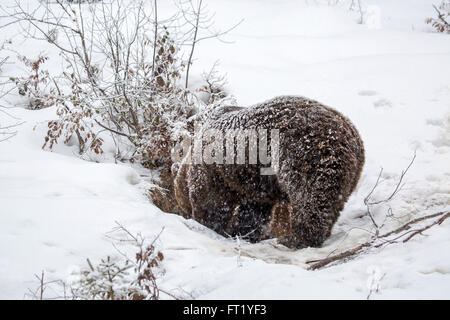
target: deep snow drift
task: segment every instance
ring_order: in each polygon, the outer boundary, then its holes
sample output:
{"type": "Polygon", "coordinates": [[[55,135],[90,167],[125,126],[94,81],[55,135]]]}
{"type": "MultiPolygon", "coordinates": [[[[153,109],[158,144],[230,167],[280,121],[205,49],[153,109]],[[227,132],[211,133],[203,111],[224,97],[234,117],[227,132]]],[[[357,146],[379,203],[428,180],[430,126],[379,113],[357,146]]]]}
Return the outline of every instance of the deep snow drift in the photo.
{"type": "MultiPolygon", "coordinates": [[[[325,257],[333,251],[352,247],[370,238],[373,225],[365,214],[364,197],[370,192],[383,166],[383,181],[375,196],[381,198],[392,192],[403,169],[407,166],[415,151],[417,156],[405,179],[406,184],[390,205],[398,221],[393,219],[385,227],[387,231],[410,218],[450,209],[450,36],[436,33],[423,21],[434,13],[429,0],[362,1],[365,6],[376,5],[381,16],[372,17],[372,23],[358,24],[358,14],[349,11],[347,6],[318,5],[310,1],[231,1],[208,1],[209,9],[216,12],[216,25],[226,27],[244,17],[244,22],[226,36],[227,44],[213,40],[200,43],[192,72],[198,74],[209,69],[216,60],[220,61],[220,71],[227,73],[230,91],[241,105],[250,105],[278,95],[302,95],[315,99],[340,111],[352,120],[360,132],[366,147],[366,162],[359,186],[348,202],[330,237],[322,248],[291,251],[269,242],[257,244],[240,243],[241,258],[235,240],[222,238],[199,224],[176,215],[164,213],[151,204],[145,194],[151,183],[150,173],[142,169],[111,162],[111,150],[107,150],[98,163],[77,157],[75,147],[59,145],[53,153],[41,149],[46,128],[45,121],[55,118],[54,108],[37,111],[26,110],[14,91],[0,103],[15,105],[8,112],[25,123],[18,128],[18,134],[8,141],[0,142],[0,299],[22,298],[27,289],[37,285],[33,275],[44,270],[50,279],[66,279],[74,266],[84,264],[87,257],[94,261],[116,251],[104,237],[117,220],[134,232],[140,231],[150,238],[164,228],[158,243],[165,256],[166,273],[159,283],[163,289],[187,292],[194,298],[260,299],[319,298],[348,298],[365,299],[369,291],[367,283],[373,270],[381,276],[379,292],[370,298],[450,298],[450,220],[405,244],[394,244],[347,262],[316,271],[306,271],[305,261],[325,257]]],[[[14,48],[23,55],[35,57],[41,51],[53,56],[54,52],[42,42],[17,41],[13,40],[14,48]]],[[[0,29],[0,41],[17,36],[14,27],[0,29]]],[[[16,65],[7,64],[0,76],[9,76],[19,72],[16,65]]],[[[382,221],[388,208],[380,207],[374,213],[375,220],[382,221]]],[[[15,121],[0,112],[1,124],[15,121]]],[[[56,70],[61,66],[46,63],[45,68],[56,70]]]]}

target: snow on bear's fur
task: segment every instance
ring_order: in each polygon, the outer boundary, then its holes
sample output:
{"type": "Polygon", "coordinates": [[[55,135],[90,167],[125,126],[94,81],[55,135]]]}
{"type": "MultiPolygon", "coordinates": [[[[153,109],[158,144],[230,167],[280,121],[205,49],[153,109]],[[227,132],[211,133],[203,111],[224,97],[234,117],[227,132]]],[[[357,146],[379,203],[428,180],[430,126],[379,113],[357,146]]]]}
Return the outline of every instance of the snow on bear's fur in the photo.
{"type": "Polygon", "coordinates": [[[261,164],[193,164],[184,159],[179,168],[174,180],[175,198],[184,216],[195,220],[223,235],[240,235],[252,242],[277,237],[281,243],[291,248],[314,247],[320,246],[329,235],[346,201],[357,185],[364,162],[364,150],[363,143],[354,125],[340,113],[316,101],[302,97],[281,96],[247,108],[227,107],[217,109],[203,125],[203,129],[219,129],[226,135],[227,130],[237,129],[241,130],[262,128],[267,129],[278,129],[280,134],[279,153],[279,167],[274,175],[260,175],[261,164]]]}

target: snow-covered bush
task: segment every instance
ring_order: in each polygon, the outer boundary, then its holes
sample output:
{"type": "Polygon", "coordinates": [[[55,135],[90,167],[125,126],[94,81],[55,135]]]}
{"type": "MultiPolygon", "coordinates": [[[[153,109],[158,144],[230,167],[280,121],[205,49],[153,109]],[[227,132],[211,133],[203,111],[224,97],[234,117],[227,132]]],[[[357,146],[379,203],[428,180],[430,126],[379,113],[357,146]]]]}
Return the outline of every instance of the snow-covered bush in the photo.
{"type": "MultiPolygon", "coordinates": [[[[11,138],[17,134],[15,128],[21,124],[16,117],[15,117],[8,112],[9,106],[5,105],[2,100],[0,103],[0,114],[4,117],[0,117],[0,142],[7,140],[11,138]],[[5,121],[10,120],[12,121],[5,121]]],[[[0,75],[0,100],[6,96],[12,91],[11,84],[10,80],[3,80],[8,77],[0,75]]],[[[9,39],[0,45],[0,73],[1,73],[4,66],[7,62],[10,57],[4,53],[6,46],[12,42],[9,39]]]]}
{"type": "Polygon", "coordinates": [[[27,67],[29,75],[25,77],[12,77],[9,79],[17,85],[18,93],[22,96],[27,97],[28,101],[27,107],[32,110],[40,109],[49,107],[55,104],[55,94],[54,89],[47,90],[51,80],[48,71],[41,68],[41,65],[47,61],[48,57],[40,55],[35,59],[30,59],[24,56],[18,56],[19,60],[27,67]]]}
{"type": "MultiPolygon", "coordinates": [[[[148,241],[139,233],[133,234],[119,223],[117,228],[113,230],[113,234],[112,238],[119,255],[116,259],[109,256],[103,259],[99,263],[93,264],[88,258],[86,267],[71,274],[72,279],[68,286],[71,292],[70,299],[93,300],[155,300],[159,299],[161,289],[158,286],[157,282],[158,278],[164,274],[164,268],[162,264],[164,259],[163,253],[158,249],[156,245],[159,235],[150,241],[148,241]],[[129,257],[116,246],[125,244],[130,245],[135,248],[135,253],[133,257],[129,257]]],[[[163,290],[166,294],[171,295],[163,290]]]]}
{"type": "Polygon", "coordinates": [[[205,83],[198,91],[206,94],[206,99],[202,100],[208,105],[215,105],[213,104],[223,105],[224,98],[226,100],[228,95],[224,88],[226,84],[226,80],[224,76],[219,74],[216,68],[216,63],[211,70],[202,74],[203,79],[205,83]]]}
{"type": "Polygon", "coordinates": [[[72,271],[68,280],[46,280],[44,270],[41,275],[36,277],[39,281],[38,287],[33,290],[29,289],[27,296],[38,300],[53,299],[78,300],[158,300],[161,292],[169,297],[179,299],[175,295],[160,288],[157,281],[165,272],[163,264],[164,255],[158,248],[157,243],[160,233],[149,242],[140,233],[134,234],[118,223],[117,227],[109,234],[117,253],[113,256],[108,256],[95,263],[88,259],[86,267],[76,268],[72,271]],[[123,251],[124,245],[127,252],[129,247],[133,248],[134,255],[130,257],[123,251]],[[48,296],[46,292],[49,287],[55,296],[48,296]]]}
{"type": "Polygon", "coordinates": [[[161,264],[164,258],[163,254],[159,251],[155,249],[154,245],[151,244],[146,247],[142,245],[138,245],[139,250],[134,259],[123,259],[107,257],[101,260],[98,264],[94,265],[88,258],[87,262],[88,266],[80,271],[71,273],[75,280],[70,285],[72,299],[83,300],[155,300],[159,299],[159,289],[157,283],[158,276],[164,272],[161,264]]]}
{"type": "Polygon", "coordinates": [[[433,6],[437,14],[437,18],[430,18],[426,19],[426,23],[431,25],[439,32],[446,33],[450,34],[450,0],[442,0],[441,4],[437,8],[434,4],[433,6]]]}
{"type": "MultiPolygon", "coordinates": [[[[192,2],[180,3],[179,12],[173,17],[162,21],[158,20],[157,2],[132,1],[126,2],[118,0],[72,4],[56,0],[55,3],[43,3],[31,13],[18,3],[14,10],[14,15],[22,25],[24,20],[35,29],[31,36],[36,37],[35,32],[59,50],[65,64],[63,75],[55,78],[55,87],[49,96],[32,97],[44,106],[55,104],[58,118],[48,123],[48,130],[43,147],[51,149],[60,141],[67,143],[77,141],[80,154],[90,151],[98,154],[103,152],[105,133],[109,133],[116,146],[116,158],[140,163],[147,168],[160,170],[161,187],[170,191],[172,182],[171,173],[171,151],[181,134],[190,133],[188,123],[198,114],[229,101],[228,96],[216,85],[223,80],[214,72],[209,75],[205,87],[199,89],[209,94],[208,101],[202,101],[197,95],[200,90],[188,88],[189,68],[192,63],[195,46],[201,40],[219,36],[224,33],[210,31],[210,18],[202,11],[202,0],[195,6],[192,2]],[[183,59],[183,46],[190,48],[187,60],[183,59]],[[204,37],[199,36],[202,30],[209,30],[204,37]],[[128,150],[123,155],[121,150],[128,150]]],[[[23,81],[17,80],[18,85],[23,87],[23,81]]],[[[29,86],[22,92],[29,92],[29,86]]]]}

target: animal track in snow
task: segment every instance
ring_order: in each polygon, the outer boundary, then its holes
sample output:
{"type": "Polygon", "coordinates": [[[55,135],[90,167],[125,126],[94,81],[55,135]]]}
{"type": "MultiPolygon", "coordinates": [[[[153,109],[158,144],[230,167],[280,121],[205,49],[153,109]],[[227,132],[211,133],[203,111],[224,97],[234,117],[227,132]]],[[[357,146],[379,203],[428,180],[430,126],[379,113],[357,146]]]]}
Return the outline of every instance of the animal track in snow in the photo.
{"type": "Polygon", "coordinates": [[[56,243],[51,241],[45,241],[41,243],[46,246],[51,248],[60,246],[56,243]]]}
{"type": "Polygon", "coordinates": [[[375,101],[373,104],[375,108],[386,107],[392,107],[392,102],[386,99],[382,98],[380,99],[375,101]]]}
{"type": "Polygon", "coordinates": [[[373,90],[362,90],[358,92],[358,95],[363,96],[373,96],[378,95],[378,92],[373,90]]]}

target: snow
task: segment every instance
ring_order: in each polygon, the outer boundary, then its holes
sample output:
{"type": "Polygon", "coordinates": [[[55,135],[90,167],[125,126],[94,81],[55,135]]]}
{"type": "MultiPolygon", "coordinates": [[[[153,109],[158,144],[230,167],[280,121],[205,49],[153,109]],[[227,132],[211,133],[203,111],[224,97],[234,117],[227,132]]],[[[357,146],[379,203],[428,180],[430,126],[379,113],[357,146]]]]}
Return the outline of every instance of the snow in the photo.
{"type": "MultiPolygon", "coordinates": [[[[109,152],[96,159],[79,159],[75,147],[59,145],[53,153],[41,149],[46,128],[45,121],[55,117],[53,109],[35,111],[25,110],[15,93],[4,98],[0,104],[12,103],[17,106],[7,111],[24,122],[13,139],[0,143],[0,299],[22,299],[28,288],[35,288],[37,284],[33,275],[44,270],[50,279],[66,279],[74,265],[84,265],[86,257],[94,261],[116,252],[104,236],[118,221],[134,232],[141,232],[150,238],[164,228],[159,241],[165,260],[166,273],[159,283],[166,290],[180,290],[200,299],[334,299],[367,299],[371,276],[382,274],[379,292],[371,295],[370,299],[450,299],[450,221],[434,227],[404,244],[394,244],[347,262],[315,271],[307,271],[305,261],[324,257],[334,250],[350,248],[368,239],[373,225],[365,213],[363,199],[370,191],[382,166],[384,180],[374,197],[383,197],[392,192],[401,172],[407,166],[416,150],[417,157],[406,177],[406,185],[390,205],[402,223],[407,219],[450,209],[450,43],[448,35],[435,33],[423,20],[434,13],[429,0],[361,1],[366,6],[377,6],[370,10],[377,27],[370,24],[358,24],[359,15],[344,5],[331,6],[292,0],[272,2],[259,0],[236,1],[208,0],[208,8],[215,13],[216,26],[225,28],[243,18],[243,22],[223,38],[233,43],[224,43],[212,40],[199,43],[191,72],[197,77],[219,60],[219,71],[227,73],[228,89],[244,107],[281,95],[302,95],[332,106],[350,118],[360,132],[366,147],[366,163],[358,189],[350,198],[330,237],[322,248],[308,248],[294,251],[275,246],[271,241],[251,244],[223,238],[195,222],[173,214],[163,213],[149,202],[145,192],[151,184],[150,173],[139,167],[114,163],[109,152]]],[[[38,49],[56,57],[56,53],[44,44],[34,45],[17,40],[14,48],[24,56],[35,56],[38,49]]],[[[0,29],[0,41],[17,33],[13,27],[0,29]]],[[[2,69],[2,76],[21,72],[15,65],[9,64],[2,69]]],[[[387,208],[381,207],[374,211],[376,221],[382,221],[387,208]]],[[[56,71],[61,65],[47,62],[45,67],[56,71]]],[[[10,118],[0,112],[0,123],[11,122],[10,118]]],[[[386,230],[398,226],[391,221],[386,230]]]]}

